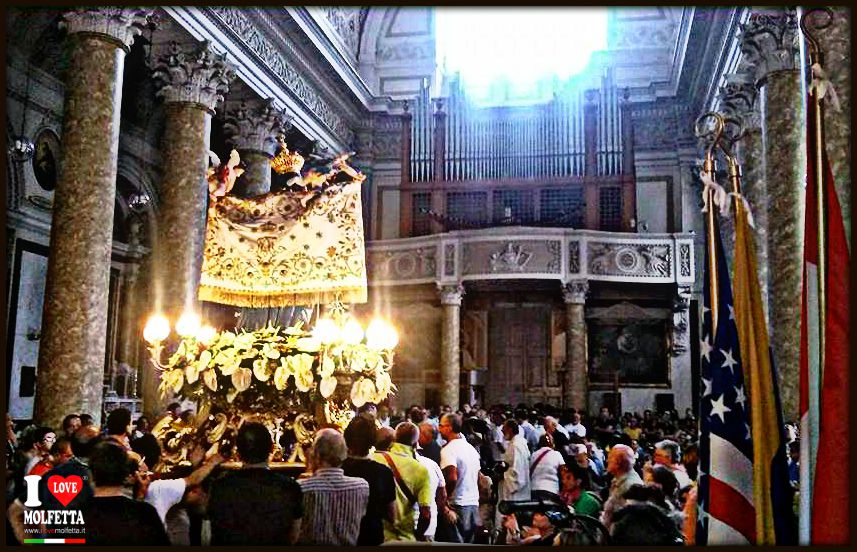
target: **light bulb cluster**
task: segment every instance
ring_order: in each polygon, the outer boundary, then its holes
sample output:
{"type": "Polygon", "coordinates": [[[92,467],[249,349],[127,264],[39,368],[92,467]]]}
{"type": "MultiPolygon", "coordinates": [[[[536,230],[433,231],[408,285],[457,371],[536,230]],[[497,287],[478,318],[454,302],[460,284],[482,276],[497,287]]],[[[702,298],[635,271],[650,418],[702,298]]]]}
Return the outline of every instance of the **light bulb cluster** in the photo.
{"type": "MultiPolygon", "coordinates": [[[[176,333],[184,339],[193,338],[202,343],[208,344],[216,337],[217,331],[213,326],[203,324],[200,316],[192,311],[185,311],[179,318],[175,326],[176,333]]],[[[156,346],[168,338],[172,330],[168,319],[163,314],[153,314],[148,320],[144,328],[143,337],[151,346],[156,346]]]]}
{"type": "Polygon", "coordinates": [[[330,318],[320,318],[312,329],[312,335],[324,345],[332,345],[340,342],[349,345],[358,345],[365,339],[367,347],[374,350],[392,350],[398,342],[398,334],[394,327],[382,319],[376,319],[371,322],[365,331],[357,320],[349,319],[343,324],[339,324],[330,318]]]}
{"type": "MultiPolygon", "coordinates": [[[[398,334],[394,327],[383,319],[377,318],[371,321],[365,331],[357,320],[350,318],[342,324],[328,318],[319,318],[310,333],[324,345],[340,343],[355,345],[360,344],[365,338],[366,346],[374,350],[393,350],[398,342],[398,334]]],[[[180,316],[175,325],[175,333],[183,339],[193,338],[204,344],[210,344],[217,336],[217,330],[209,325],[204,325],[198,313],[187,311],[180,316]]],[[[168,338],[172,330],[169,320],[163,314],[154,314],[148,319],[143,332],[143,337],[151,346],[156,347],[168,338]]]]}

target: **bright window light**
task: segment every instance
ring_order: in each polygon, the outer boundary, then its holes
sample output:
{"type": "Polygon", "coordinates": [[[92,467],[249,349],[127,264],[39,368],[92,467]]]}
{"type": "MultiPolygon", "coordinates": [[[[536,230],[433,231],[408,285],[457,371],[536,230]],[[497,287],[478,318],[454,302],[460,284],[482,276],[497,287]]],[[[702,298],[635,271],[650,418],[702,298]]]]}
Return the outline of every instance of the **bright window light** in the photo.
{"type": "Polygon", "coordinates": [[[458,72],[470,98],[480,104],[517,103],[528,100],[535,101],[549,98],[555,86],[585,69],[593,52],[607,49],[607,9],[591,7],[543,8],[453,8],[435,7],[436,17],[437,60],[442,74],[450,76],[458,72]]]}

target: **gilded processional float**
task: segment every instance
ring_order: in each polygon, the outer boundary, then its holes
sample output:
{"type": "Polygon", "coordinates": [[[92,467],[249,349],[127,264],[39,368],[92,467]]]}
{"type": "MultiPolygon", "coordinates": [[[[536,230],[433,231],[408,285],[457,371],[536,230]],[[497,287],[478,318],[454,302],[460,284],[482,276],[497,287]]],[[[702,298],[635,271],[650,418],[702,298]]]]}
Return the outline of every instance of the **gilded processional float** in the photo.
{"type": "Polygon", "coordinates": [[[167,416],[153,430],[165,449],[162,472],[187,463],[190,449],[201,444],[211,453],[228,451],[242,422],[250,419],[267,424],[275,439],[274,459],[293,464],[305,461],[305,451],[315,429],[324,425],[346,427],[355,410],[368,402],[379,403],[395,390],[390,374],[398,334],[385,321],[376,318],[364,329],[345,304],[367,302],[366,266],[360,195],[364,175],[347,164],[348,155],[336,157],[325,174],[312,170],[302,175],[304,158],[281,141],[279,154],[271,161],[273,170],[285,175],[289,186],[257,197],[241,198],[229,194],[241,171],[237,151],[222,165],[213,153],[208,178],[210,195],[204,253],[198,297],[203,301],[246,308],[315,306],[308,324],[303,319],[284,327],[269,323],[259,329],[220,330],[202,324],[198,315],[186,313],[178,320],[173,338],[166,317],[151,316],[144,332],[155,367],[161,371],[161,397],[173,396],[197,403],[196,423],[189,424],[167,416]]]}

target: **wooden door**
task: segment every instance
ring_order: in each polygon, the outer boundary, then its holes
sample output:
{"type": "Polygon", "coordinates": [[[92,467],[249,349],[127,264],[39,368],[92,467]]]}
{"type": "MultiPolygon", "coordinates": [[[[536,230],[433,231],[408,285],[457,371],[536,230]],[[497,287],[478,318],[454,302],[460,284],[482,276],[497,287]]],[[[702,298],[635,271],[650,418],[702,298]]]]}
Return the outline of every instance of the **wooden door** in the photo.
{"type": "Polygon", "coordinates": [[[486,387],[486,401],[488,405],[500,403],[515,405],[520,402],[531,403],[559,398],[559,383],[550,363],[551,355],[549,335],[550,331],[551,313],[549,306],[526,306],[510,305],[492,309],[489,318],[490,347],[488,352],[489,360],[486,387]]]}

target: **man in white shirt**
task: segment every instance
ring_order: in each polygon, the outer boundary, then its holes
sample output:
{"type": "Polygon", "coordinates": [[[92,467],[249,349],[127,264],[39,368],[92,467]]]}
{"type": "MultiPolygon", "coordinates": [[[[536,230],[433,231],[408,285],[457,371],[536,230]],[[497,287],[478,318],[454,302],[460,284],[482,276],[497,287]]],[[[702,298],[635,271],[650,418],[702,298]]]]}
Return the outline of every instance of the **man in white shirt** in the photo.
{"type": "Polygon", "coordinates": [[[462,428],[461,417],[453,413],[447,413],[440,418],[439,431],[447,443],[441,450],[441,461],[440,465],[446,484],[448,504],[444,511],[444,516],[449,523],[452,534],[444,536],[450,542],[472,543],[476,528],[479,524],[478,511],[479,504],[478,475],[480,467],[480,458],[478,453],[461,434],[462,428]]]}
{"type": "MultiPolygon", "coordinates": [[[[515,420],[510,419],[503,423],[502,432],[506,440],[503,460],[508,466],[498,487],[498,501],[530,500],[530,453],[526,442],[519,432],[519,426],[515,420]]],[[[501,526],[503,515],[497,510],[496,517],[496,527],[501,526]]]]}
{"type": "Polygon", "coordinates": [[[570,437],[572,435],[577,435],[582,438],[586,436],[586,430],[585,426],[581,422],[581,417],[579,413],[576,412],[572,414],[571,423],[564,425],[570,437]]]}
{"type": "MultiPolygon", "coordinates": [[[[426,541],[433,541],[436,533],[438,521],[438,511],[447,504],[447,498],[445,481],[443,473],[439,465],[433,460],[423,455],[418,451],[416,458],[428,471],[430,483],[430,488],[434,490],[435,500],[430,503],[430,520],[429,525],[424,534],[426,541]]],[[[415,506],[415,522],[419,515],[419,509],[415,506]]]]}

